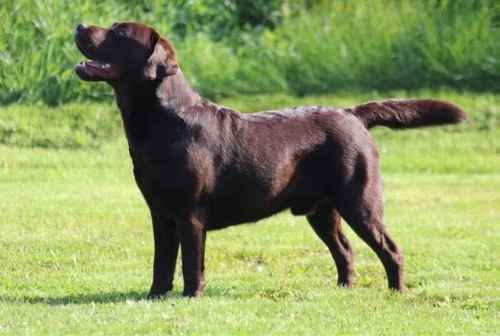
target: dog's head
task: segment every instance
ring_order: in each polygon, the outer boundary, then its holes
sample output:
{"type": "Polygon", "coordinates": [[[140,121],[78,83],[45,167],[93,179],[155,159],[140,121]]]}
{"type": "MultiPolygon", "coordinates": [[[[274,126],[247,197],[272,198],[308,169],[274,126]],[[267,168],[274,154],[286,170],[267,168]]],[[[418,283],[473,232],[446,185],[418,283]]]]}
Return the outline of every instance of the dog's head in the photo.
{"type": "Polygon", "coordinates": [[[151,81],[160,80],[167,76],[174,75],[179,68],[175,57],[175,52],[171,44],[153,29],[140,23],[122,22],[113,24],[109,29],[93,26],[77,25],[75,33],[75,42],[80,51],[91,60],[81,62],[76,66],[75,71],[81,79],[89,81],[105,81],[109,82],[142,80],[151,81]]]}

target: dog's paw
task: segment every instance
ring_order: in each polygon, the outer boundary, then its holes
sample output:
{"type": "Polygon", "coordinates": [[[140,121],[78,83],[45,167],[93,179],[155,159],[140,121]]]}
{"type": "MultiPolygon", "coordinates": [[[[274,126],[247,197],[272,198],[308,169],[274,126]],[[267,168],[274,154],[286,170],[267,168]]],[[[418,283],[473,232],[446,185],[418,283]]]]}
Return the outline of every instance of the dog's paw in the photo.
{"type": "Polygon", "coordinates": [[[147,295],[147,299],[150,300],[159,300],[163,298],[166,295],[167,291],[163,292],[151,292],[147,295]]]}
{"type": "Polygon", "coordinates": [[[202,296],[204,291],[205,285],[205,281],[201,281],[201,282],[196,284],[190,285],[189,284],[184,286],[183,296],[193,298],[197,298],[202,296]]]}
{"type": "Polygon", "coordinates": [[[169,286],[161,288],[152,287],[147,297],[150,300],[157,300],[163,298],[171,289],[172,291],[173,286],[169,286]]]}
{"type": "Polygon", "coordinates": [[[193,291],[186,291],[186,289],[183,293],[184,298],[185,297],[194,298],[198,298],[202,296],[203,294],[203,290],[201,289],[193,291]]]}

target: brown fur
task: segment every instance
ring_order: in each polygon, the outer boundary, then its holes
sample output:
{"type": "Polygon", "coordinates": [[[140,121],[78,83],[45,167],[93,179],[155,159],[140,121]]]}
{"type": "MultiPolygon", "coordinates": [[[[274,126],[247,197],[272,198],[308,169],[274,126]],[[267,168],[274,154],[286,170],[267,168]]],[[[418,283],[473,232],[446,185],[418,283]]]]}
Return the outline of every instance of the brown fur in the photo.
{"type": "Polygon", "coordinates": [[[337,267],[339,285],[352,286],[352,249],[342,230],[340,217],[344,218],[351,227],[376,253],[385,267],[390,289],[403,290],[403,257],[395,242],[390,238],[383,224],[382,185],[377,151],[367,128],[380,125],[396,128],[416,127],[460,122],[466,116],[459,108],[447,103],[430,100],[394,100],[367,104],[348,109],[310,106],[249,114],[242,114],[203,99],[189,86],[175,60],[173,48],[151,28],[137,23],[118,23],[109,29],[79,26],[76,33],[76,43],[83,54],[99,63],[81,63],[76,69],[81,79],[106,81],[113,87],[124,124],[137,183],[151,211],[155,246],[153,281],[149,297],[158,297],[171,290],[179,244],[181,248],[184,282],[184,295],[197,296],[203,293],[205,240],[207,231],[255,221],[289,208],[294,215],[305,215],[316,233],[329,249],[337,267]]]}
{"type": "Polygon", "coordinates": [[[353,109],[347,109],[347,111],[352,113],[362,120],[366,127],[370,128],[378,125],[385,126],[396,129],[412,128],[419,127],[459,123],[465,120],[465,113],[457,107],[449,103],[432,100],[418,100],[409,99],[405,100],[388,100],[380,102],[371,102],[358,106],[353,109]]]}

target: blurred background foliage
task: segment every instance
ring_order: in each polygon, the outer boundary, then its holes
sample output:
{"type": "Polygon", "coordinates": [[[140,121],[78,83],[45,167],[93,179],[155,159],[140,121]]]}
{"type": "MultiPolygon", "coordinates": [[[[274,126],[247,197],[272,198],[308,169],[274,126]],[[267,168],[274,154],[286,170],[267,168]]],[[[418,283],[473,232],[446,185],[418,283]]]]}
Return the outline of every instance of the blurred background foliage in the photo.
{"type": "Polygon", "coordinates": [[[2,0],[0,8],[0,105],[16,102],[42,102],[51,106],[72,101],[109,100],[112,92],[103,84],[98,86],[85,84],[77,79],[72,68],[82,57],[74,45],[72,34],[77,23],[84,22],[107,26],[116,21],[128,20],[141,21],[153,26],[172,41],[177,48],[180,64],[194,86],[209,98],[218,99],[242,94],[283,93],[298,95],[329,93],[350,89],[379,91],[399,89],[450,88],[488,92],[500,92],[500,0],[374,0],[368,1],[328,0],[170,0],[109,0],[97,2],[89,0],[74,1],[64,0],[2,0]]]}

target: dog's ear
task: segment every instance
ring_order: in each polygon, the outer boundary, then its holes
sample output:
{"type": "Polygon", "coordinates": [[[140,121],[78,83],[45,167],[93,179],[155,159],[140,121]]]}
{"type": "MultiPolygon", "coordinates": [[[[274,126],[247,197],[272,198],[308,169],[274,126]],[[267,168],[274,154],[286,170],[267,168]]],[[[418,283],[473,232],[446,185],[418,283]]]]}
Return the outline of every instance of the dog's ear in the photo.
{"type": "Polygon", "coordinates": [[[154,48],[152,53],[148,59],[143,71],[144,77],[148,80],[161,80],[162,78],[176,74],[179,67],[176,60],[174,49],[168,41],[162,38],[155,31],[152,37],[154,48]]]}

